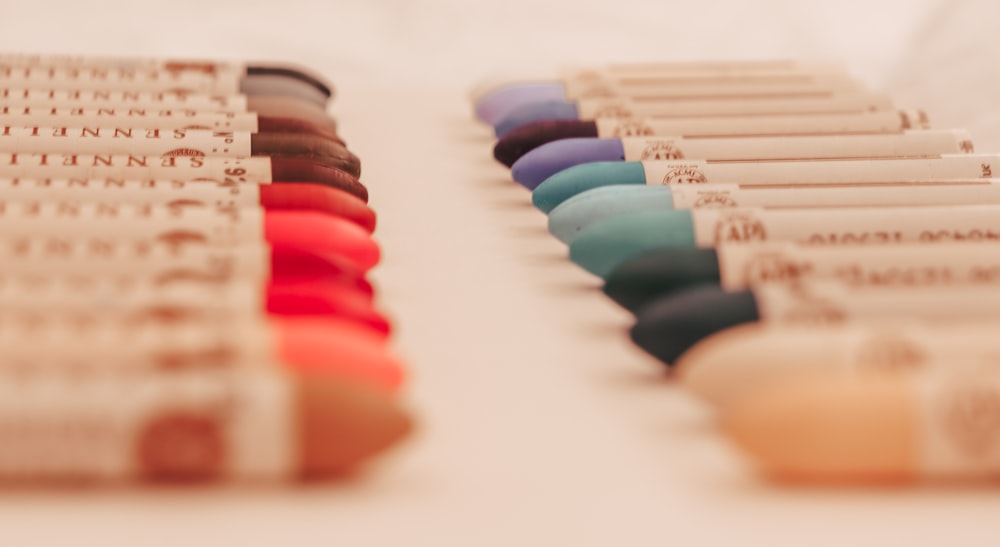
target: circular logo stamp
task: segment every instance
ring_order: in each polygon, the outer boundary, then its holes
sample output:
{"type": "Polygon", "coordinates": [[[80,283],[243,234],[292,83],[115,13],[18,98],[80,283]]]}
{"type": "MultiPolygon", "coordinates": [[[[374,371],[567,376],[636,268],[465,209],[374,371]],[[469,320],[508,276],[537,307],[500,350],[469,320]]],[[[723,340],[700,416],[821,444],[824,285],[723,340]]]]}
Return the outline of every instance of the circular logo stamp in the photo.
{"type": "Polygon", "coordinates": [[[692,208],[725,208],[736,207],[739,205],[729,191],[698,191],[697,198],[693,203],[692,208]]]}
{"type": "Polygon", "coordinates": [[[652,128],[645,122],[637,120],[623,120],[617,124],[617,126],[612,132],[612,136],[617,137],[648,136],[653,134],[652,128]]]}
{"type": "Polygon", "coordinates": [[[655,141],[648,144],[641,153],[640,160],[675,160],[684,158],[683,152],[670,141],[655,141]]]}
{"type": "Polygon", "coordinates": [[[709,181],[706,176],[697,165],[685,165],[669,170],[664,176],[662,180],[662,184],[679,184],[683,185],[692,184],[704,184],[709,181]]]}

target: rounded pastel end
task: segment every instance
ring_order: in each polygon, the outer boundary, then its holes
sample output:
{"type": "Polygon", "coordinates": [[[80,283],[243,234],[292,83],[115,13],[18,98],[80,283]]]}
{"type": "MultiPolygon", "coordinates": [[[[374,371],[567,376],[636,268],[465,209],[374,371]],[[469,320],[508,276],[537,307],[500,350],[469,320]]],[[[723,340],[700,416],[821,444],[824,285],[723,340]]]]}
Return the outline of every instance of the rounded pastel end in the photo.
{"type": "Polygon", "coordinates": [[[307,81],[301,78],[279,73],[255,73],[242,79],[240,90],[243,94],[250,95],[283,96],[297,98],[324,108],[330,96],[329,89],[320,88],[313,82],[307,81]]]}
{"type": "Polygon", "coordinates": [[[715,249],[685,248],[671,248],[667,249],[655,249],[623,262],[607,276],[603,290],[610,298],[628,310],[635,312],[651,302],[695,286],[710,284],[718,285],[721,281],[718,256],[715,249]]]}
{"type": "Polygon", "coordinates": [[[385,337],[372,330],[347,319],[324,316],[277,316],[269,318],[275,333],[276,355],[286,367],[296,372],[355,380],[377,387],[380,391],[391,392],[397,391],[404,381],[405,367],[398,357],[387,347],[385,337]]]}
{"type": "Polygon", "coordinates": [[[371,297],[374,293],[374,289],[370,282],[364,277],[365,271],[356,264],[342,257],[318,254],[309,249],[285,246],[271,249],[271,283],[306,281],[321,281],[340,284],[371,297]]]}
{"type": "Polygon", "coordinates": [[[548,227],[551,233],[566,244],[571,244],[581,232],[597,222],[619,215],[656,211],[661,212],[673,210],[673,200],[671,191],[669,186],[616,185],[597,188],[580,193],[564,201],[549,212],[548,227]]]}
{"type": "Polygon", "coordinates": [[[740,398],[725,408],[720,420],[723,432],[756,463],[757,467],[772,479],[800,483],[841,484],[898,484],[916,480],[921,472],[921,451],[926,443],[922,436],[915,378],[895,375],[860,379],[849,375],[818,373],[770,383],[740,398]]]}
{"type": "Polygon", "coordinates": [[[363,271],[367,271],[378,263],[380,256],[380,249],[367,231],[348,220],[312,211],[267,211],[265,215],[264,226],[265,238],[275,251],[288,250],[302,252],[309,252],[323,257],[346,259],[363,271]]]}
{"type": "Polygon", "coordinates": [[[645,351],[668,365],[675,363],[680,356],[700,341],[716,333],[735,326],[760,320],[755,297],[751,291],[725,293],[717,284],[696,287],[656,301],[640,309],[637,315],[637,321],[630,332],[632,340],[645,351]]]}
{"type": "Polygon", "coordinates": [[[551,82],[542,82],[540,83],[522,83],[505,86],[488,93],[478,100],[475,106],[475,114],[478,119],[491,125],[495,125],[501,120],[519,107],[533,103],[565,99],[565,90],[562,84],[551,82]]]}
{"type": "Polygon", "coordinates": [[[335,92],[333,84],[320,73],[306,66],[286,62],[278,63],[273,63],[266,61],[251,61],[245,70],[249,76],[258,75],[282,75],[300,80],[314,86],[329,99],[333,97],[335,92]]]}
{"type": "Polygon", "coordinates": [[[519,127],[536,121],[562,119],[579,119],[579,112],[576,105],[563,99],[527,104],[513,110],[497,122],[494,127],[495,135],[499,138],[519,127]]]}
{"type": "Polygon", "coordinates": [[[532,201],[535,206],[546,213],[552,211],[555,207],[574,196],[586,191],[601,187],[617,185],[645,185],[645,170],[640,162],[603,161],[575,165],[559,172],[546,179],[536,187],[525,185],[533,190],[532,201]]]}
{"type": "Polygon", "coordinates": [[[359,198],[345,191],[318,184],[302,183],[284,183],[280,184],[264,184],[259,186],[261,205],[270,210],[300,210],[321,212],[349,220],[370,233],[374,231],[376,224],[376,214],[359,198]]]}
{"type": "Polygon", "coordinates": [[[530,188],[536,187],[548,178],[566,169],[583,163],[608,161],[619,162],[624,161],[624,150],[620,139],[576,138],[571,138],[551,142],[538,147],[519,158],[512,166],[512,177],[519,183],[530,188]]]}
{"type": "Polygon", "coordinates": [[[339,142],[323,137],[308,133],[296,133],[260,132],[251,136],[251,155],[275,156],[307,159],[323,165],[341,170],[355,177],[360,176],[361,170],[360,159],[339,142]]]}
{"type": "Polygon", "coordinates": [[[269,314],[288,316],[327,316],[345,319],[371,329],[373,333],[384,337],[389,335],[391,328],[388,320],[376,310],[370,295],[344,284],[319,280],[299,279],[270,284],[267,289],[266,309],[269,314]]]}
{"type": "Polygon", "coordinates": [[[271,157],[272,180],[276,183],[289,182],[320,184],[345,191],[354,195],[367,203],[368,199],[368,192],[366,188],[357,178],[346,171],[305,158],[281,156],[271,157]]]}
{"type": "Polygon", "coordinates": [[[364,385],[353,382],[309,375],[294,375],[297,427],[299,446],[299,470],[301,478],[312,479],[341,475],[353,471],[396,444],[409,434],[413,427],[412,419],[399,405],[395,398],[364,385]]]}
{"type": "Polygon", "coordinates": [[[528,124],[512,131],[499,140],[494,148],[494,157],[501,163],[509,167],[521,157],[532,150],[546,143],[563,139],[574,138],[598,137],[597,125],[594,121],[576,120],[546,120],[528,124]]]}
{"type": "Polygon", "coordinates": [[[570,259],[588,271],[604,278],[625,261],[657,248],[665,247],[696,248],[691,212],[684,210],[616,216],[594,224],[580,234],[570,246],[570,259]]]}

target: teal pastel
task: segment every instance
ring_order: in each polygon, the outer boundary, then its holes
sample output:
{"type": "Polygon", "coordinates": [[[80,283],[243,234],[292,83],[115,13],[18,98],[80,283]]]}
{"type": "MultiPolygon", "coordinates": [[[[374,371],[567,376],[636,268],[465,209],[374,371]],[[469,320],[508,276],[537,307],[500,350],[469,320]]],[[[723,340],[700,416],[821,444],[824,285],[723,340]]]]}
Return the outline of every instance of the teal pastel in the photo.
{"type": "Polygon", "coordinates": [[[605,186],[618,185],[646,185],[645,170],[640,162],[629,162],[610,161],[579,164],[560,171],[549,177],[533,190],[532,201],[536,207],[547,213],[564,201],[585,191],[605,186]]]}
{"type": "Polygon", "coordinates": [[[548,220],[549,231],[560,240],[569,245],[584,230],[591,225],[604,219],[623,214],[633,214],[642,212],[665,211],[673,210],[673,198],[670,186],[616,185],[597,188],[583,192],[561,203],[550,212],[548,220]]]}
{"type": "Polygon", "coordinates": [[[661,212],[650,212],[615,216],[595,223],[582,232],[570,246],[570,259],[577,264],[595,275],[605,278],[622,263],[641,254],[654,249],[674,247],[685,248],[695,248],[696,244],[691,212],[687,210],[661,212]]]}

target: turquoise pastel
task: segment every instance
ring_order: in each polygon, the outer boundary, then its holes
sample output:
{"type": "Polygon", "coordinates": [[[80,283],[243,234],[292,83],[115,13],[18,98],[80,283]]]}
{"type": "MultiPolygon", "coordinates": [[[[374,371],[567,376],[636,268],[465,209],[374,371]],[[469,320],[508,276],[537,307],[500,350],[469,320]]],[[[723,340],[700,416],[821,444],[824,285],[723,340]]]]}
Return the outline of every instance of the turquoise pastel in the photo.
{"type": "Polygon", "coordinates": [[[673,210],[673,197],[669,186],[614,185],[585,191],[561,203],[550,212],[548,222],[549,231],[556,237],[568,245],[584,230],[591,225],[604,219],[619,215],[646,212],[660,212],[673,210]]]}
{"type": "Polygon", "coordinates": [[[545,180],[532,192],[532,200],[535,206],[547,213],[564,201],[585,191],[605,186],[618,185],[642,185],[646,183],[644,166],[638,162],[629,162],[610,161],[606,162],[594,162],[576,165],[558,172],[545,180]]]}
{"type": "Polygon", "coordinates": [[[691,212],[687,209],[676,211],[638,213],[631,215],[618,215],[595,223],[582,232],[570,245],[570,259],[577,264],[595,275],[605,278],[620,264],[647,251],[664,247],[695,248],[696,244],[691,212]]]}

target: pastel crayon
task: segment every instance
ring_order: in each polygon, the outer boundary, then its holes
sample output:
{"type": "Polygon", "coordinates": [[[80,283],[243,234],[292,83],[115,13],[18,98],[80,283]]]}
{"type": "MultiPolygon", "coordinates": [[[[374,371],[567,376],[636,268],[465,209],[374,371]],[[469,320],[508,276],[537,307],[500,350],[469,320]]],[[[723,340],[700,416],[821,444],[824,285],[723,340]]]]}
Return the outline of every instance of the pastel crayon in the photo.
{"type": "Polygon", "coordinates": [[[63,63],[45,64],[32,64],[0,61],[0,80],[9,86],[57,89],[88,89],[154,91],[177,90],[193,93],[267,95],[285,95],[324,106],[332,93],[332,88],[319,77],[298,67],[261,66],[254,70],[235,64],[224,66],[217,63],[184,62],[172,63],[168,62],[160,66],[71,65],[63,63]]]}
{"type": "Polygon", "coordinates": [[[337,134],[337,123],[322,107],[293,98],[277,96],[211,95],[170,92],[107,91],[103,90],[61,90],[3,87],[0,81],[0,112],[8,116],[15,115],[23,124],[53,125],[53,122],[44,123],[48,112],[68,109],[72,112],[96,112],[97,116],[116,116],[120,119],[124,115],[154,117],[160,111],[208,114],[228,114],[229,118],[202,116],[202,120],[209,119],[219,123],[235,124],[240,121],[249,129],[255,127],[262,132],[306,132],[343,142],[337,134]]]}
{"type": "Polygon", "coordinates": [[[390,325],[386,318],[374,308],[370,296],[342,284],[316,280],[286,280],[276,283],[245,277],[197,277],[189,271],[165,268],[173,277],[127,277],[107,278],[87,274],[71,276],[58,272],[28,277],[9,274],[0,267],[0,313],[27,313],[39,315],[77,315],[89,313],[95,316],[131,319],[148,314],[154,316],[167,315],[174,319],[205,316],[230,318],[251,315],[275,315],[290,316],[311,315],[336,317],[362,325],[383,336],[389,335],[390,325]]]}
{"type": "Polygon", "coordinates": [[[752,89],[740,91],[729,86],[700,89],[708,94],[696,94],[698,90],[673,87],[665,94],[619,95],[611,88],[598,95],[582,98],[549,100],[531,103],[516,107],[499,120],[494,126],[496,136],[501,137],[520,127],[537,121],[557,119],[578,120],[593,120],[603,118],[677,118],[707,116],[842,113],[850,113],[893,109],[893,105],[887,96],[859,89],[802,90],[791,87],[762,88],[757,85],[752,89]]]}
{"type": "Polygon", "coordinates": [[[881,376],[915,374],[967,362],[983,362],[995,358],[995,342],[992,338],[1000,325],[996,321],[981,320],[950,323],[922,324],[910,321],[813,326],[754,323],[732,328],[708,337],[694,346],[676,362],[675,371],[681,385],[717,409],[721,409],[772,384],[801,378],[830,377],[854,378],[860,380],[881,376]]]}
{"type": "Polygon", "coordinates": [[[722,183],[749,185],[775,185],[897,183],[903,181],[929,181],[941,179],[989,179],[993,177],[992,165],[1000,156],[996,154],[941,154],[935,156],[914,158],[892,157],[849,159],[795,159],[784,161],[679,160],[634,162],[593,162],[570,167],[548,178],[533,191],[532,200],[536,207],[548,212],[567,199],[583,191],[606,185],[696,185],[722,183]]]}
{"type": "Polygon", "coordinates": [[[954,321],[991,320],[1000,317],[1000,291],[991,286],[969,285],[901,287],[851,286],[845,283],[828,280],[808,279],[792,284],[760,284],[743,291],[727,292],[717,285],[701,285],[652,302],[639,310],[631,335],[636,344],[666,364],[673,364],[686,351],[705,338],[729,328],[759,321],[783,324],[836,324],[852,321],[887,321],[891,320],[954,321]]]}
{"type": "Polygon", "coordinates": [[[187,208],[75,203],[0,203],[0,231],[4,238],[59,237],[70,239],[99,239],[128,242],[161,241],[177,246],[189,245],[215,247],[268,244],[276,251],[286,250],[346,260],[365,272],[376,264],[380,257],[379,248],[366,230],[347,220],[312,211],[206,210],[200,207],[187,208]]]}
{"type": "Polygon", "coordinates": [[[723,431],[770,479],[802,483],[841,484],[911,484],[917,481],[989,481],[997,475],[997,410],[1000,399],[999,376],[994,358],[985,363],[964,363],[950,359],[928,372],[860,379],[821,375],[775,383],[743,398],[728,407],[722,418],[723,431]]]}
{"type": "Polygon", "coordinates": [[[0,409],[3,449],[0,453],[0,476],[6,483],[94,483],[130,481],[184,482],[233,480],[280,481],[324,478],[354,470],[399,441],[413,427],[408,416],[391,397],[361,383],[319,374],[302,373],[270,367],[213,367],[209,365],[193,370],[132,373],[55,373],[25,379],[9,374],[0,376],[4,404],[0,409]]]}
{"type": "Polygon", "coordinates": [[[554,79],[531,78],[527,81],[487,85],[475,92],[473,97],[476,118],[493,125],[514,110],[524,105],[546,101],[572,99],[582,97],[604,96],[621,92],[620,84],[624,83],[628,87],[630,80],[641,85],[650,81],[655,86],[672,83],[686,83],[728,85],[758,81],[808,83],[810,78],[822,80],[830,75],[843,78],[843,71],[841,67],[828,64],[771,66],[745,64],[741,66],[731,65],[670,66],[663,64],[656,66],[648,65],[631,68],[594,68],[568,69],[554,79]]]}
{"type": "MultiPolygon", "coordinates": [[[[919,130],[885,135],[827,135],[788,137],[775,136],[715,138],[633,137],[606,139],[585,138],[563,139],[545,144],[527,153],[514,163],[511,170],[514,181],[533,189],[550,177],[570,167],[595,162],[620,162],[624,177],[632,174],[627,166],[643,162],[690,160],[726,160],[731,161],[768,160],[875,158],[932,156],[943,154],[970,153],[973,149],[971,136],[965,130],[919,130]]],[[[613,180],[618,177],[608,173],[609,179],[613,180]]]]}
{"type": "MultiPolygon", "coordinates": [[[[581,91],[580,99],[626,98],[636,102],[659,103],[676,103],[709,99],[733,103],[750,103],[758,99],[788,99],[793,101],[799,99],[832,99],[843,93],[869,93],[852,80],[841,78],[817,82],[803,78],[787,78],[744,81],[706,81],[684,78],[662,83],[656,80],[636,82],[632,85],[607,82],[592,84],[581,91]]],[[[512,109],[493,126],[497,138],[501,138],[518,128],[534,122],[553,119],[582,119],[578,116],[565,116],[573,98],[561,100],[549,100],[525,104],[512,109]],[[555,118],[551,117],[553,106],[562,117],[555,118]]],[[[834,112],[843,113],[843,109],[822,109],[803,112],[795,108],[787,108],[773,113],[778,114],[792,114],[834,112]]],[[[738,115],[763,113],[750,108],[736,111],[738,115]]],[[[658,119],[660,115],[654,111],[642,117],[658,119]]],[[[708,115],[724,116],[729,107],[708,115]]],[[[849,109],[845,112],[861,112],[872,109],[849,109]]]]}
{"type": "Polygon", "coordinates": [[[751,243],[761,241],[790,241],[813,245],[833,246],[859,244],[892,244],[918,242],[993,241],[1000,237],[996,231],[996,220],[1000,207],[993,205],[969,205],[946,207],[923,206],[917,207],[797,209],[766,209],[748,208],[702,209],[616,216],[594,224],[578,236],[570,246],[570,259],[597,276],[605,277],[625,261],[657,248],[712,248],[721,243],[751,243]]]}
{"type": "Polygon", "coordinates": [[[674,118],[601,118],[593,121],[575,120],[545,120],[521,126],[500,138],[494,148],[494,157],[504,164],[511,165],[525,154],[546,143],[569,138],[611,138],[653,136],[696,137],[721,137],[781,135],[792,136],[853,134],[876,134],[897,133],[910,129],[927,129],[930,125],[926,115],[919,111],[878,111],[858,113],[761,115],[674,118]]]}
{"type": "Polygon", "coordinates": [[[963,180],[901,182],[896,184],[826,186],[810,185],[783,185],[778,187],[726,184],[655,186],[625,185],[602,187],[582,192],[563,202],[549,213],[548,225],[551,233],[569,245],[588,227],[601,221],[615,216],[651,212],[708,208],[761,207],[766,209],[851,207],[992,204],[1000,203],[1000,186],[992,179],[969,179],[963,180]]]}
{"type": "Polygon", "coordinates": [[[319,253],[310,248],[286,246],[273,248],[265,243],[230,246],[208,246],[189,240],[171,240],[166,238],[149,240],[131,240],[114,237],[84,237],[74,234],[47,236],[29,234],[21,237],[11,236],[0,238],[0,260],[4,274],[26,277],[45,277],[57,272],[69,278],[100,276],[107,279],[148,279],[156,285],[186,280],[221,282],[234,279],[258,280],[274,285],[303,281],[336,284],[360,294],[372,297],[373,287],[364,277],[364,270],[342,256],[319,253]]]}
{"type": "Polygon", "coordinates": [[[128,125],[115,125],[101,122],[92,126],[65,126],[53,127],[31,126],[0,126],[0,153],[116,155],[173,156],[177,155],[238,158],[253,156],[287,157],[308,160],[343,171],[354,177],[360,176],[360,160],[345,147],[334,140],[308,133],[257,133],[253,131],[220,129],[147,128],[128,125]]]}
{"type": "Polygon", "coordinates": [[[201,206],[209,208],[263,208],[267,210],[297,210],[321,212],[349,220],[370,232],[374,231],[377,216],[362,200],[342,190],[315,184],[286,183],[282,184],[238,184],[209,181],[87,179],[0,179],[0,201],[27,202],[42,202],[47,201],[116,204],[153,205],[178,207],[189,206],[201,206]]]}
{"type": "Polygon", "coordinates": [[[356,177],[340,169],[304,158],[276,156],[229,158],[178,155],[165,157],[130,154],[122,155],[52,154],[8,153],[0,153],[0,179],[94,179],[147,180],[221,181],[233,184],[242,183],[264,184],[289,182],[318,184],[346,191],[367,202],[367,190],[356,177]]]}
{"type": "Polygon", "coordinates": [[[607,277],[603,290],[607,295],[627,309],[634,311],[655,300],[695,286],[713,284],[729,291],[743,290],[761,283],[795,283],[803,279],[832,279],[856,286],[942,286],[972,284],[991,285],[1000,281],[1000,261],[992,253],[1000,248],[989,242],[956,241],[943,245],[936,243],[902,243],[890,245],[852,245],[831,247],[785,242],[761,242],[750,244],[721,244],[714,248],[667,248],[650,251],[622,264],[607,277]]]}

